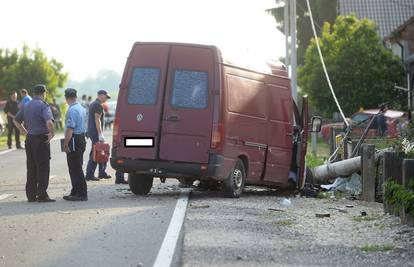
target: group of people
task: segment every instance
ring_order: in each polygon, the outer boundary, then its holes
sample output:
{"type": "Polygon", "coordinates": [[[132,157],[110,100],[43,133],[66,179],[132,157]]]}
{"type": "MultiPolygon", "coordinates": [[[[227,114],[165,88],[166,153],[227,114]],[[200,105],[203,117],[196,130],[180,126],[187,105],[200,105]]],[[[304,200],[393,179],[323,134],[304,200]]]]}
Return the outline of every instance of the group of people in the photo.
{"type": "MultiPolygon", "coordinates": [[[[77,100],[77,91],[72,88],[67,88],[64,94],[66,102],[69,106],[65,116],[65,131],[62,148],[66,155],[72,187],[70,194],[62,198],[69,201],[84,201],[88,200],[86,181],[94,181],[111,178],[106,171],[106,164],[99,164],[98,178],[94,175],[97,165],[93,158],[93,145],[98,142],[105,142],[103,130],[103,119],[104,113],[102,104],[106,102],[110,97],[106,90],[102,90],[98,91],[96,100],[91,103],[87,108],[77,100]],[[85,176],[83,169],[83,157],[86,147],[86,138],[91,138],[92,146],[85,176]]],[[[54,120],[51,108],[45,101],[47,90],[45,85],[40,84],[33,87],[34,98],[23,104],[13,116],[12,121],[17,130],[26,135],[25,147],[27,160],[27,172],[26,195],[29,202],[53,202],[57,200],[48,197],[47,190],[49,182],[50,162],[51,157],[50,148],[50,142],[55,135],[54,128],[54,120]]],[[[120,184],[128,183],[124,180],[124,174],[117,171],[115,183],[120,184]]]]}

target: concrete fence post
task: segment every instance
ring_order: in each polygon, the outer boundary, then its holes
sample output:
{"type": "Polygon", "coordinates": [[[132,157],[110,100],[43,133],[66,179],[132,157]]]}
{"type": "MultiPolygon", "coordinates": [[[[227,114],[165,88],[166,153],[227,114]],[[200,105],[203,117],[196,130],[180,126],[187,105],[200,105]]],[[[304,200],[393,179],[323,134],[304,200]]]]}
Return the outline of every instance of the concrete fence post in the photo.
{"type": "Polygon", "coordinates": [[[371,144],[364,144],[362,147],[362,155],[361,159],[362,173],[362,200],[370,202],[375,202],[375,179],[376,175],[375,160],[375,145],[371,144]]]}

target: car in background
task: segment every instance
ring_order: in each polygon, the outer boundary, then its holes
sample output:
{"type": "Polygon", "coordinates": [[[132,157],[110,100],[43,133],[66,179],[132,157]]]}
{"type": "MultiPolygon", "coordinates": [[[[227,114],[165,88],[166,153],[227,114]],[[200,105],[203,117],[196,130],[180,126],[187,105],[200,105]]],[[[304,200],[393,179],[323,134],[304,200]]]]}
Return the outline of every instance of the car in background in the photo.
{"type": "MultiPolygon", "coordinates": [[[[369,109],[356,112],[351,117],[346,119],[351,123],[353,133],[359,135],[363,133],[369,122],[372,116],[373,116],[379,112],[379,109],[369,109]]],[[[401,119],[405,121],[407,120],[407,115],[405,112],[394,110],[387,110],[385,115],[387,122],[387,137],[397,137],[398,135],[397,125],[399,120],[401,119]]],[[[341,122],[334,123],[324,124],[321,129],[321,133],[324,140],[328,142],[329,136],[329,129],[332,128],[340,130],[344,130],[344,124],[345,123],[341,122]]],[[[368,136],[378,136],[378,127],[376,119],[372,124],[368,132],[368,136]]]]}
{"type": "Polygon", "coordinates": [[[107,129],[111,129],[112,125],[114,121],[117,102],[118,101],[113,100],[112,101],[108,101],[106,102],[108,109],[105,113],[104,118],[104,128],[107,129]]]}

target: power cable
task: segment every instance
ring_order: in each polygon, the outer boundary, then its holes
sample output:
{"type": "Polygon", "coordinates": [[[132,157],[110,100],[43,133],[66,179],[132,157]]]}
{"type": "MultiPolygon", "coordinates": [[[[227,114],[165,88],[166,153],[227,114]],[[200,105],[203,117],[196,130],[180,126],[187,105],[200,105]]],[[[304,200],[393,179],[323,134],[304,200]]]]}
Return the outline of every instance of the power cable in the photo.
{"type": "Polygon", "coordinates": [[[343,119],[345,124],[346,124],[347,128],[351,128],[346,118],[338,101],[330,80],[324,60],[319,44],[319,40],[316,31],[312,13],[310,5],[309,0],[306,0],[310,18],[315,41],[320,58],[325,75],[328,82],[329,87],[333,97],[343,119]]]}

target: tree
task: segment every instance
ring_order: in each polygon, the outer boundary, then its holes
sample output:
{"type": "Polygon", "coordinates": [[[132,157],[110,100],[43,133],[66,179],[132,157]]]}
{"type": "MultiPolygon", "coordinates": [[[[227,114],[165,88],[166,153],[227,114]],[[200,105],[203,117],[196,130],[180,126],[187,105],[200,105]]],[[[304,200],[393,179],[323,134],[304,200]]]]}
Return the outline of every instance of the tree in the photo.
{"type": "MultiPolygon", "coordinates": [[[[404,67],[400,59],[382,45],[373,22],[366,19],[360,21],[353,15],[348,16],[339,16],[334,25],[324,24],[322,36],[319,41],[331,81],[336,94],[345,114],[350,114],[356,111],[361,107],[376,107],[380,104],[396,97],[399,93],[394,88],[395,83],[402,84],[405,76],[404,67]]],[[[314,38],[311,43],[306,52],[304,66],[299,68],[299,84],[304,94],[308,94],[312,106],[321,113],[327,116],[338,110],[332,98],[322,67],[314,38]]]]}
{"type": "MultiPolygon", "coordinates": [[[[309,15],[307,11],[307,7],[306,0],[297,0],[297,61],[298,65],[303,65],[305,52],[310,43],[310,41],[313,36],[309,15]]],[[[311,7],[318,34],[319,35],[322,30],[322,25],[326,22],[333,23],[337,15],[337,0],[312,0],[311,7]]],[[[268,10],[275,18],[278,25],[278,29],[284,33],[284,6],[268,10]]]]}
{"type": "Polygon", "coordinates": [[[68,77],[68,74],[63,72],[63,64],[53,58],[49,60],[42,50],[38,48],[30,50],[25,44],[20,55],[16,49],[12,51],[7,49],[3,50],[0,50],[0,93],[5,99],[9,94],[10,92],[25,88],[29,90],[36,84],[42,83],[46,85],[48,89],[48,99],[62,95],[58,90],[64,86],[68,77]]]}

